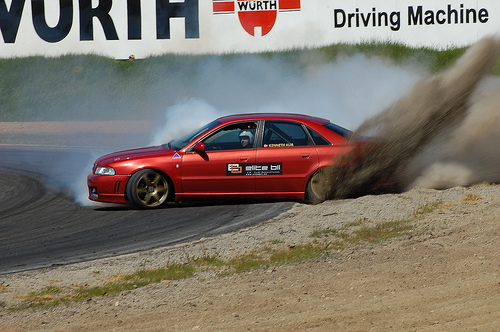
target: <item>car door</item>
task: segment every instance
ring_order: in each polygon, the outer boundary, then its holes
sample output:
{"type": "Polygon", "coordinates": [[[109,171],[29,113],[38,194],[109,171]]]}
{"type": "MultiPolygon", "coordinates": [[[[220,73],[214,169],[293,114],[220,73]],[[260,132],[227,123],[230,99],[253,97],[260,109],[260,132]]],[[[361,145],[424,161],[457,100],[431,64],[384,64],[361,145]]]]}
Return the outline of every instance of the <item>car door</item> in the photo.
{"type": "Polygon", "coordinates": [[[308,176],[318,168],[318,155],[314,144],[305,129],[300,123],[291,121],[266,121],[264,125],[264,130],[262,144],[257,150],[257,164],[268,169],[268,173],[262,172],[260,176],[256,172],[256,192],[300,192],[304,190],[308,176]]]}
{"type": "Polygon", "coordinates": [[[246,165],[250,164],[255,162],[256,150],[254,147],[255,139],[254,139],[257,126],[256,122],[242,122],[223,127],[201,141],[204,144],[205,152],[198,152],[192,151],[185,153],[182,157],[182,192],[186,194],[222,194],[233,193],[238,194],[255,192],[255,177],[246,171],[246,165]],[[251,139],[251,143],[244,146],[242,145],[243,139],[251,139]]]}

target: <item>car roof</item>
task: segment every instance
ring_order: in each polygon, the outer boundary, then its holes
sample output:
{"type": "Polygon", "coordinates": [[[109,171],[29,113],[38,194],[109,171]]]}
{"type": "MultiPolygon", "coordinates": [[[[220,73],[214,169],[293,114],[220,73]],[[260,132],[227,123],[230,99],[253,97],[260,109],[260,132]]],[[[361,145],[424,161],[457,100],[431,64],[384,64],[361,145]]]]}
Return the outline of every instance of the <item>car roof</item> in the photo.
{"type": "Polygon", "coordinates": [[[302,114],[282,113],[249,113],[247,114],[238,114],[226,116],[216,119],[222,123],[227,123],[236,121],[240,121],[273,120],[290,120],[294,121],[314,123],[321,125],[329,123],[330,121],[326,119],[307,115],[302,114]]]}

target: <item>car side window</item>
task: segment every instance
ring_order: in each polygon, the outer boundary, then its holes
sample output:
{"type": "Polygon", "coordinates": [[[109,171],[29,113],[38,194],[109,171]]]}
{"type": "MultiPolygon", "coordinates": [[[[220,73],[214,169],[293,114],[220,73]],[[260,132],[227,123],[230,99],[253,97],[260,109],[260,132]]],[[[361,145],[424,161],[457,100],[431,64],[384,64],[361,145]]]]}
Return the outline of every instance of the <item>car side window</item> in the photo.
{"type": "Polygon", "coordinates": [[[230,150],[245,149],[253,148],[255,140],[255,135],[257,124],[253,122],[245,122],[243,123],[239,123],[226,126],[220,129],[203,141],[206,151],[230,150]]]}
{"type": "Polygon", "coordinates": [[[307,128],[312,138],[313,138],[315,145],[323,146],[327,145],[331,145],[330,144],[327,140],[314,130],[308,127],[307,128]]]}
{"type": "Polygon", "coordinates": [[[266,121],[264,129],[263,145],[265,148],[280,147],[306,146],[313,145],[313,143],[301,124],[288,121],[266,121]]]}

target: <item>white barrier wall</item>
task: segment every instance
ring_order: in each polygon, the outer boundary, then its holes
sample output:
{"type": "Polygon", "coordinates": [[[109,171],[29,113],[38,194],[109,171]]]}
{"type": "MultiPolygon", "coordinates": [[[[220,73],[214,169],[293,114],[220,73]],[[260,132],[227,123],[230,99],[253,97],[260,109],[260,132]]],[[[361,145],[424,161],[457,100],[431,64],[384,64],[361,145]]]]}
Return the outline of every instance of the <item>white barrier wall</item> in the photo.
{"type": "Polygon", "coordinates": [[[224,0],[0,0],[0,58],[37,55],[54,56],[65,54],[86,54],[93,53],[123,59],[133,55],[137,58],[168,53],[181,53],[194,54],[271,51],[302,47],[322,46],[338,43],[353,43],[365,41],[388,41],[401,42],[410,46],[426,46],[436,48],[470,45],[484,36],[495,35],[500,31],[500,1],[495,0],[224,0]]]}

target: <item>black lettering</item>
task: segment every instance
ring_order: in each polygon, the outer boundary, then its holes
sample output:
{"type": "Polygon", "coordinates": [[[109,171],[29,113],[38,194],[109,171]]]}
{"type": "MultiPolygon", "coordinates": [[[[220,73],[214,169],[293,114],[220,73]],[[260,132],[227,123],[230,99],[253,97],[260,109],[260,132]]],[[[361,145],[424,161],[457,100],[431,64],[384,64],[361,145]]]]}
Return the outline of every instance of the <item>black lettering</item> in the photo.
{"type": "Polygon", "coordinates": [[[481,9],[480,9],[478,14],[479,22],[483,23],[487,23],[489,19],[489,14],[487,10],[488,9],[483,8],[481,9]]]}
{"type": "Polygon", "coordinates": [[[399,31],[400,27],[400,21],[401,23],[400,16],[400,12],[392,12],[390,16],[391,26],[391,30],[394,31],[399,31]]]}
{"type": "Polygon", "coordinates": [[[141,32],[142,28],[141,11],[141,0],[127,0],[127,4],[128,26],[128,40],[140,40],[142,36],[141,32]]]}
{"type": "Polygon", "coordinates": [[[118,40],[118,36],[112,19],[109,13],[112,6],[112,0],[100,0],[98,6],[92,9],[92,0],[79,0],[80,12],[80,40],[93,40],[94,36],[93,31],[93,17],[97,17],[99,20],[102,26],[107,40],[118,40]]]}
{"type": "Polygon", "coordinates": [[[457,10],[451,8],[453,7],[449,4],[448,5],[448,24],[451,24],[452,22],[452,17],[453,15],[455,19],[454,22],[456,24],[458,24],[458,14],[457,10]]]}
{"type": "MultiPolygon", "coordinates": [[[[438,24],[445,24],[446,22],[446,14],[444,10],[438,10],[436,16],[436,20],[438,24]],[[439,17],[441,16],[442,18],[439,17]]],[[[430,11],[431,13],[433,12],[431,11],[430,11]]]]}
{"type": "Polygon", "coordinates": [[[385,12],[379,12],[378,17],[378,26],[387,26],[388,24],[388,14],[385,12]]]}
{"type": "Polygon", "coordinates": [[[355,14],[354,13],[350,13],[347,15],[348,19],[348,27],[352,27],[352,19],[355,18],[355,14]]]}
{"type": "Polygon", "coordinates": [[[476,11],[473,9],[467,9],[466,12],[466,23],[470,23],[471,21],[470,17],[471,17],[472,14],[472,23],[476,23],[477,21],[476,11]]]}
{"type": "Polygon", "coordinates": [[[46,21],[45,14],[45,7],[44,0],[32,0],[32,15],[33,25],[38,36],[44,40],[51,43],[59,42],[67,36],[71,30],[73,18],[73,7],[72,0],[59,0],[60,11],[58,24],[54,27],[49,27],[46,21]]]}
{"type": "Polygon", "coordinates": [[[237,2],[239,10],[241,11],[245,11],[268,10],[277,9],[277,1],[275,0],[265,0],[257,1],[253,0],[255,1],[239,1],[237,2]]]}
{"type": "Polygon", "coordinates": [[[341,28],[345,26],[346,16],[344,10],[340,9],[335,9],[334,12],[334,28],[341,28]],[[340,18],[339,16],[340,14],[340,18]]]}
{"type": "Polygon", "coordinates": [[[452,5],[447,5],[447,10],[438,10],[435,12],[431,10],[427,10],[423,15],[423,10],[422,6],[418,6],[416,10],[411,6],[408,7],[408,25],[421,25],[424,23],[427,25],[441,24],[439,25],[448,24],[467,24],[479,22],[485,24],[489,19],[489,14],[487,9],[483,8],[478,11],[474,8],[464,9],[464,5],[462,3],[459,10],[453,9],[452,5]]]}
{"type": "Polygon", "coordinates": [[[423,10],[422,6],[418,6],[416,12],[414,12],[413,6],[409,6],[408,9],[408,25],[411,26],[412,24],[415,25],[422,25],[423,23],[423,16],[422,14],[423,10]]]}
{"type": "Polygon", "coordinates": [[[157,34],[157,39],[170,39],[170,19],[173,18],[184,17],[185,21],[185,38],[199,38],[199,13],[198,0],[186,0],[182,3],[172,3],[168,0],[156,0],[157,34]]]}
{"type": "Polygon", "coordinates": [[[16,39],[24,6],[26,0],[13,0],[9,10],[7,10],[5,0],[0,1],[0,28],[5,43],[14,43],[16,39]]]}
{"type": "Polygon", "coordinates": [[[362,12],[361,14],[361,19],[363,23],[363,24],[366,28],[369,24],[370,19],[372,14],[370,13],[369,13],[365,16],[362,12]]]}
{"type": "Polygon", "coordinates": [[[334,28],[342,28],[346,26],[349,28],[354,27],[358,28],[361,27],[383,27],[381,26],[390,27],[394,31],[399,31],[401,23],[400,20],[401,19],[400,12],[377,12],[375,7],[372,7],[372,11],[367,13],[362,12],[359,8],[355,8],[355,12],[347,13],[341,9],[334,9],[334,28]]]}
{"type": "Polygon", "coordinates": [[[244,11],[248,10],[248,6],[249,2],[247,1],[238,1],[237,4],[238,2],[239,9],[240,11],[244,11]]]}
{"type": "Polygon", "coordinates": [[[425,16],[424,20],[425,24],[430,25],[436,24],[435,23],[434,19],[434,15],[433,11],[429,10],[425,12],[425,16]]]}

